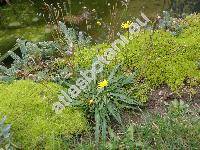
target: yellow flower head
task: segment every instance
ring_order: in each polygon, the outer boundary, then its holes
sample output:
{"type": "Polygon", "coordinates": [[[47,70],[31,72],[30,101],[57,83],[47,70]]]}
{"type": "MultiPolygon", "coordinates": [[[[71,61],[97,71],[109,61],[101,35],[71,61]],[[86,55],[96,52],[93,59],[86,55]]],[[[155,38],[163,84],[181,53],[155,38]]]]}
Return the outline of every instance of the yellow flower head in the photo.
{"type": "Polygon", "coordinates": [[[101,22],[99,21],[97,21],[97,25],[101,26],[101,22]]]}
{"type": "Polygon", "coordinates": [[[94,104],[94,100],[92,99],[90,100],[89,100],[88,104],[89,102],[89,106],[90,105],[94,104]]]}
{"type": "Polygon", "coordinates": [[[121,28],[126,29],[127,29],[131,26],[132,22],[130,21],[125,22],[127,23],[122,23],[121,28]]]}
{"type": "Polygon", "coordinates": [[[108,81],[106,80],[103,81],[98,83],[98,88],[103,88],[107,86],[108,85],[108,81]]]}

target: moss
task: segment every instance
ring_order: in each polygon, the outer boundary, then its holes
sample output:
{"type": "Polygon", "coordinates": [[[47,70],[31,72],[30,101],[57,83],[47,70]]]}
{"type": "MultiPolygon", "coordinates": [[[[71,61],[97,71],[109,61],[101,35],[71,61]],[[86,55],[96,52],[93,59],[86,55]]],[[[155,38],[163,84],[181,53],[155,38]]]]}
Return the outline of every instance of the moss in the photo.
{"type": "Polygon", "coordinates": [[[98,54],[99,56],[103,55],[103,51],[107,48],[109,48],[109,45],[105,44],[99,44],[97,45],[90,47],[92,48],[77,49],[74,54],[73,61],[73,62],[77,68],[86,68],[90,69],[91,68],[91,64],[92,64],[95,59],[96,61],[98,54]]]}
{"type": "Polygon", "coordinates": [[[46,83],[40,84],[25,80],[17,81],[9,85],[5,84],[0,84],[0,109],[3,115],[7,115],[8,119],[8,123],[12,124],[13,137],[19,146],[21,144],[25,149],[29,149],[40,148],[43,146],[47,149],[53,146],[51,144],[53,140],[56,143],[58,136],[69,136],[72,134],[78,133],[86,130],[86,120],[83,116],[81,111],[70,108],[65,109],[62,114],[57,115],[52,109],[52,103],[58,100],[57,99],[58,91],[62,88],[56,84],[50,83],[46,83]]]}
{"type": "Polygon", "coordinates": [[[127,57],[122,57],[122,53],[118,56],[124,61],[129,63],[126,65],[130,65],[138,69],[140,73],[140,77],[142,78],[144,77],[149,84],[153,87],[157,86],[161,84],[166,84],[170,86],[173,90],[177,90],[183,86],[186,79],[193,79],[198,83],[200,80],[200,72],[198,69],[198,62],[200,58],[200,45],[198,41],[200,40],[200,22],[199,15],[193,15],[190,19],[186,19],[189,25],[180,36],[176,37],[167,32],[160,30],[156,31],[153,37],[153,42],[151,43],[149,36],[150,36],[150,32],[145,32],[140,35],[132,41],[129,44],[126,48],[126,53],[127,57]]]}

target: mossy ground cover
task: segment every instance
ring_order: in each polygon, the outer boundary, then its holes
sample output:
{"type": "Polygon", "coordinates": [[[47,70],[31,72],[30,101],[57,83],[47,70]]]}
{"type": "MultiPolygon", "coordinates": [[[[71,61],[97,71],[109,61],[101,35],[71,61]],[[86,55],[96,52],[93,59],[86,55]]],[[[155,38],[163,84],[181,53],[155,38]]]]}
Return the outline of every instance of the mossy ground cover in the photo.
{"type": "Polygon", "coordinates": [[[57,101],[57,94],[61,87],[55,84],[51,83],[38,84],[31,81],[22,81],[17,81],[9,85],[5,84],[0,84],[0,105],[1,115],[6,115],[8,119],[7,123],[12,124],[13,138],[19,147],[22,146],[23,149],[39,149],[43,148],[50,149],[53,145],[58,147],[62,144],[61,137],[68,137],[73,134],[79,133],[85,131],[87,128],[87,124],[83,114],[81,111],[70,108],[66,109],[62,114],[56,115],[52,110],[52,103],[57,101]]]}

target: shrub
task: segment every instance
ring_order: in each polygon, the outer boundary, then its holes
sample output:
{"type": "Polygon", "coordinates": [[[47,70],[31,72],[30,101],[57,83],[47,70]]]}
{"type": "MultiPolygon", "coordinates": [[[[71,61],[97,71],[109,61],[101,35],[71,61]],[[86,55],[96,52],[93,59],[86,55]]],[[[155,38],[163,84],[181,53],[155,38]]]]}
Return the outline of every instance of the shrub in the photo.
{"type": "Polygon", "coordinates": [[[13,83],[9,85],[5,84],[0,84],[0,109],[2,113],[7,115],[8,123],[12,124],[13,137],[17,145],[21,145],[25,149],[31,149],[44,148],[49,149],[56,144],[55,143],[59,144],[59,137],[65,136],[69,136],[72,134],[79,133],[86,130],[86,121],[84,117],[83,118],[83,113],[78,110],[71,108],[67,108],[62,114],[58,115],[55,114],[52,109],[52,105],[54,101],[57,101],[57,92],[62,88],[56,84],[50,83],[37,84],[31,81],[25,80],[20,80],[13,83]]]}

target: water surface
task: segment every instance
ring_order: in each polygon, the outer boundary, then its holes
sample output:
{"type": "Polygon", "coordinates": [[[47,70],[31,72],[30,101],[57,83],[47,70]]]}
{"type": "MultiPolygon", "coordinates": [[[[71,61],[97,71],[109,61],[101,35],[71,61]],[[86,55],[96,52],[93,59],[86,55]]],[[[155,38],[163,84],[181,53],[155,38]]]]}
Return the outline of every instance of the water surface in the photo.
{"type": "MultiPolygon", "coordinates": [[[[102,41],[109,38],[108,35],[113,36],[112,31],[114,35],[116,32],[121,30],[120,28],[122,21],[133,20],[140,15],[140,12],[144,12],[147,16],[151,18],[162,12],[162,10],[166,8],[168,4],[164,4],[164,1],[156,0],[130,0],[127,6],[126,4],[126,0],[70,0],[47,0],[46,3],[50,5],[51,4],[58,9],[58,5],[61,7],[65,15],[69,14],[75,17],[80,16],[85,10],[96,12],[91,15],[91,19],[83,21],[78,24],[69,24],[78,30],[82,30],[88,33],[94,40],[98,41],[102,41]],[[106,26],[100,26],[95,22],[99,21],[106,26]]],[[[1,18],[0,27],[0,53],[4,54],[8,50],[14,46],[16,38],[24,38],[33,41],[39,41],[43,40],[48,39],[48,31],[46,27],[47,22],[45,22],[44,18],[38,15],[49,13],[45,11],[44,4],[42,0],[32,0],[32,3],[26,0],[18,0],[9,5],[5,5],[0,7],[1,18]]]]}

